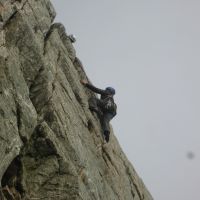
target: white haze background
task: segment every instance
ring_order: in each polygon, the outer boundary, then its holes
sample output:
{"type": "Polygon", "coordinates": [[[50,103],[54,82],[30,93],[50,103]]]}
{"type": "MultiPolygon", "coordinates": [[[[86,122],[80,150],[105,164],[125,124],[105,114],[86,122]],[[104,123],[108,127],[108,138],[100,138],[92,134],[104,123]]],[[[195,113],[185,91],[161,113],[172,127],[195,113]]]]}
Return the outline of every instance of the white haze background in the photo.
{"type": "Polygon", "coordinates": [[[129,159],[153,196],[157,200],[183,200],[200,199],[200,159],[199,155],[200,149],[200,70],[200,1],[195,0],[85,0],[52,0],[57,12],[56,21],[62,22],[65,26],[68,34],[72,33],[77,36],[77,41],[74,45],[77,51],[77,55],[83,63],[89,77],[96,86],[103,88],[107,86],[113,86],[117,89],[116,101],[118,105],[118,115],[112,122],[117,137],[129,159]],[[187,159],[187,152],[194,152],[194,159],[187,159]]]}

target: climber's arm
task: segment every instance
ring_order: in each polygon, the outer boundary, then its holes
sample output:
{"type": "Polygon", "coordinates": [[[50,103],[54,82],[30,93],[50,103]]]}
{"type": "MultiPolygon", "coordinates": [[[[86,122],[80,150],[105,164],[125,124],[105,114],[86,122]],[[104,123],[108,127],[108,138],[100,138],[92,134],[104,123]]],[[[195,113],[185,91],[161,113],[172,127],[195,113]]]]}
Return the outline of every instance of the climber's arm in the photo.
{"type": "Polygon", "coordinates": [[[94,92],[102,95],[108,95],[108,92],[105,90],[100,89],[88,83],[87,81],[81,80],[80,82],[89,89],[94,92]]]}

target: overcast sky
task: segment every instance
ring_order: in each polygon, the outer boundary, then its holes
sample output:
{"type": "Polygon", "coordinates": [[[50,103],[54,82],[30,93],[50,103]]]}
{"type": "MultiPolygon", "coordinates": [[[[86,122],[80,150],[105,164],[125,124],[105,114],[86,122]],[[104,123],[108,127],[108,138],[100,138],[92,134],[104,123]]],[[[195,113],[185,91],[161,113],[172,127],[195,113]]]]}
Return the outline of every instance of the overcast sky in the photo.
{"type": "Polygon", "coordinates": [[[199,23],[200,17],[200,1],[196,0],[86,0],[52,0],[57,12],[56,21],[62,22],[65,26],[68,34],[73,33],[77,38],[75,45],[77,55],[81,60],[89,77],[96,86],[103,88],[107,86],[112,86],[116,88],[116,101],[118,105],[118,115],[112,122],[115,133],[124,151],[153,196],[155,200],[183,200],[200,199],[200,121],[200,27],[199,23]],[[190,159],[186,156],[189,152],[190,159]]]}

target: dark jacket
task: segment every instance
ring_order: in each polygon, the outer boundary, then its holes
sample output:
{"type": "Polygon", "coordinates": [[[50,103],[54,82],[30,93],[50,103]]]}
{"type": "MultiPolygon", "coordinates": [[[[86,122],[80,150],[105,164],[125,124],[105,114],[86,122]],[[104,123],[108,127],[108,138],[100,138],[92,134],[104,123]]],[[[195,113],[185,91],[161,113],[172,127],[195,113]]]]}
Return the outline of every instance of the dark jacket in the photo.
{"type": "Polygon", "coordinates": [[[112,97],[113,99],[113,96],[109,91],[100,89],[95,87],[96,86],[90,85],[92,84],[87,83],[85,86],[94,92],[100,94],[101,95],[101,99],[103,100],[109,97],[112,97]]]}
{"type": "Polygon", "coordinates": [[[117,106],[114,101],[113,94],[108,90],[104,90],[97,88],[94,86],[88,83],[85,86],[92,91],[101,95],[101,100],[99,100],[99,103],[101,108],[104,113],[108,113],[112,114],[112,117],[116,115],[117,111],[117,106]]]}

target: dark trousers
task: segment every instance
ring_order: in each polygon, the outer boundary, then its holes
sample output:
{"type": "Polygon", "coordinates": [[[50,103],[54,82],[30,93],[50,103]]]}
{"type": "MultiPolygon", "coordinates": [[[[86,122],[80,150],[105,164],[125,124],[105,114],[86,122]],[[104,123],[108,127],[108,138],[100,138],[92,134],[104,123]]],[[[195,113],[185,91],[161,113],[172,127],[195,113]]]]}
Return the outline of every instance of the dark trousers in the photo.
{"type": "Polygon", "coordinates": [[[98,115],[100,119],[102,126],[103,132],[105,136],[106,141],[108,142],[109,140],[110,131],[110,127],[109,123],[114,116],[112,113],[106,112],[105,108],[105,104],[104,101],[95,97],[93,97],[89,99],[89,106],[90,110],[95,111],[98,115]]]}

